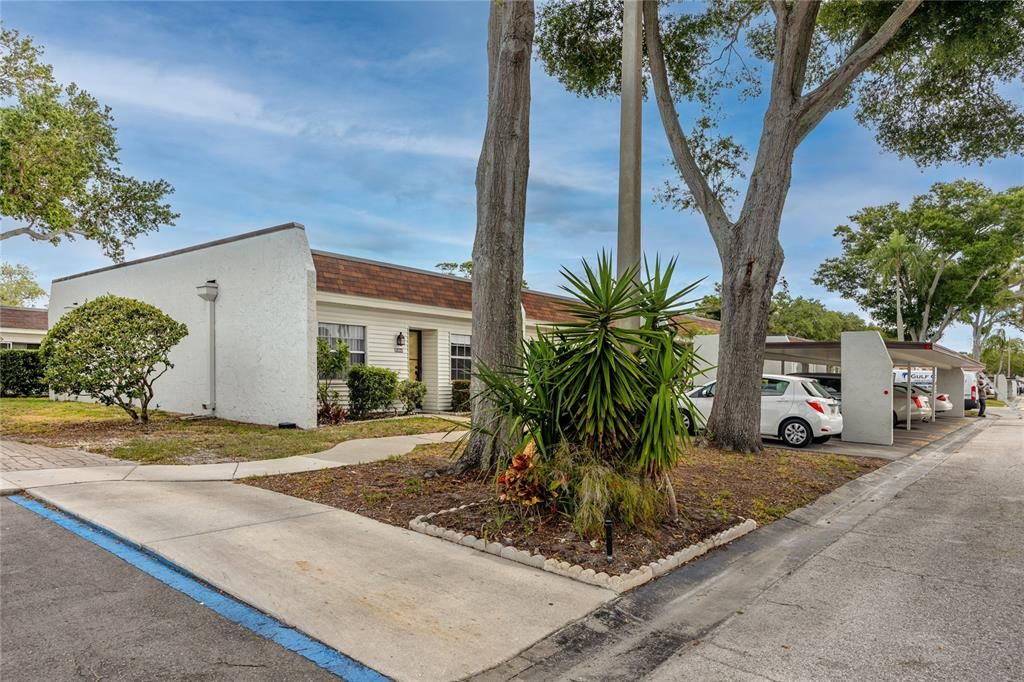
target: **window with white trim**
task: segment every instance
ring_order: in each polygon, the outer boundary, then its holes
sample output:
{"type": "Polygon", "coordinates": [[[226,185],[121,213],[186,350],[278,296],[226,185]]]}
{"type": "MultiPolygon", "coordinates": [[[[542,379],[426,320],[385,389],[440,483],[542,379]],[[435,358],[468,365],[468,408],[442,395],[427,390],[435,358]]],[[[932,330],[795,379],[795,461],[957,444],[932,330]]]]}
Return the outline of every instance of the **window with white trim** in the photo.
{"type": "Polygon", "coordinates": [[[471,335],[450,334],[450,378],[452,381],[461,380],[470,380],[472,368],[471,351],[471,335]]]}
{"type": "Polygon", "coordinates": [[[366,364],[366,326],[319,322],[318,327],[318,336],[327,340],[332,350],[336,349],[339,343],[343,343],[348,347],[350,364],[366,364]]]}

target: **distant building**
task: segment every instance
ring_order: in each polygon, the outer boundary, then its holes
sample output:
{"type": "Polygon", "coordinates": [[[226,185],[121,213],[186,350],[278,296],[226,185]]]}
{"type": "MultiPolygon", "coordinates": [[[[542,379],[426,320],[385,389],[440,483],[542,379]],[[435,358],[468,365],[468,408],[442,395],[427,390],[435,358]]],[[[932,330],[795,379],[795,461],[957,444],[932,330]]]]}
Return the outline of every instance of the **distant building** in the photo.
{"type": "Polygon", "coordinates": [[[37,349],[46,333],[48,328],[48,311],[44,308],[32,308],[8,306],[0,306],[0,348],[9,349],[37,349]]]}

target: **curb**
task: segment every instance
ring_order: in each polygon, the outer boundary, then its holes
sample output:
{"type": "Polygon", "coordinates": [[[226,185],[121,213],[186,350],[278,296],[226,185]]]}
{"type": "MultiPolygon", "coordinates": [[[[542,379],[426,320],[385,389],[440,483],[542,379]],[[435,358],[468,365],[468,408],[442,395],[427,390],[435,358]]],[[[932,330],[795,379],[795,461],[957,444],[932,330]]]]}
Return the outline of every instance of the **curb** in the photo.
{"type": "Polygon", "coordinates": [[[432,524],[430,520],[438,516],[486,503],[492,500],[482,500],[475,502],[419,516],[409,521],[409,528],[414,531],[532,567],[595,586],[609,589],[619,594],[629,591],[665,574],[678,567],[705,554],[712,549],[725,545],[757,528],[757,523],[752,519],[745,519],[740,523],[672,554],[621,575],[613,575],[550,558],[496,542],[488,542],[483,539],[432,524]]]}

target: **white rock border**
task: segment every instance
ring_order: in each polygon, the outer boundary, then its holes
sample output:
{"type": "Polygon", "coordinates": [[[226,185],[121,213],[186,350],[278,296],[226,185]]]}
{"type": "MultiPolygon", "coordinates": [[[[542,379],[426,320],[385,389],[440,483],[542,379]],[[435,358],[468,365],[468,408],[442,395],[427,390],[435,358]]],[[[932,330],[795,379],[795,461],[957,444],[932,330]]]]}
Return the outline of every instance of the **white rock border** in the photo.
{"type": "Polygon", "coordinates": [[[477,502],[419,516],[409,521],[409,528],[414,531],[433,536],[526,565],[589,584],[610,589],[618,593],[629,591],[686,563],[703,555],[713,548],[722,546],[756,529],[758,524],[752,519],[746,519],[738,524],[663,558],[622,575],[609,575],[566,562],[521,550],[495,542],[489,542],[471,535],[440,527],[429,522],[434,517],[492,501],[482,500],[477,502]]]}

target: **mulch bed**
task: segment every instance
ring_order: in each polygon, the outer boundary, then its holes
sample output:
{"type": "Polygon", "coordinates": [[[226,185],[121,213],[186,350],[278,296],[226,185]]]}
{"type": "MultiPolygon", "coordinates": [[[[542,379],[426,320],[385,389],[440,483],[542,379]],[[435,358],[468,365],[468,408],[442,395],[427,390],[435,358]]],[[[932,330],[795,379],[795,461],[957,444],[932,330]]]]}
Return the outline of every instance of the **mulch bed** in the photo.
{"type": "Polygon", "coordinates": [[[603,538],[581,538],[562,515],[498,501],[494,481],[473,475],[423,477],[450,462],[452,444],[424,445],[408,455],[371,463],[314,472],[247,479],[244,483],[351,511],[393,525],[406,527],[414,517],[488,499],[485,503],[432,517],[432,524],[607,573],[621,574],[666,556],[739,523],[743,518],[752,518],[762,526],[846,483],[889,462],[885,460],[770,449],[758,455],[741,455],[694,446],[671,475],[680,509],[679,520],[666,520],[651,528],[629,530],[614,526],[614,562],[610,565],[606,562],[603,538]]]}

